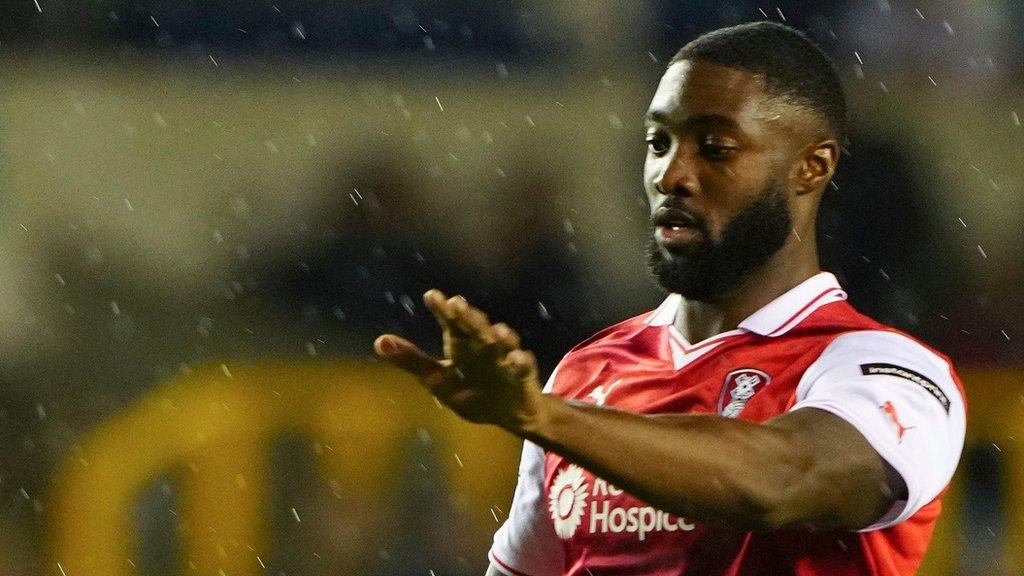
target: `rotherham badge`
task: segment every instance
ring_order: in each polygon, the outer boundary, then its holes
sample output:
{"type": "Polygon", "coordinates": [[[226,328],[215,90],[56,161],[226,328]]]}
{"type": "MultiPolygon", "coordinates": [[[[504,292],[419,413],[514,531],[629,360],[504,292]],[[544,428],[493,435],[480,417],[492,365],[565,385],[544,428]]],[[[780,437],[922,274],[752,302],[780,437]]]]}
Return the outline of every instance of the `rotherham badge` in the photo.
{"type": "Polygon", "coordinates": [[[723,416],[733,418],[739,414],[757,391],[770,382],[771,378],[765,371],[749,368],[745,368],[732,371],[726,375],[724,383],[718,404],[718,412],[723,416]]]}

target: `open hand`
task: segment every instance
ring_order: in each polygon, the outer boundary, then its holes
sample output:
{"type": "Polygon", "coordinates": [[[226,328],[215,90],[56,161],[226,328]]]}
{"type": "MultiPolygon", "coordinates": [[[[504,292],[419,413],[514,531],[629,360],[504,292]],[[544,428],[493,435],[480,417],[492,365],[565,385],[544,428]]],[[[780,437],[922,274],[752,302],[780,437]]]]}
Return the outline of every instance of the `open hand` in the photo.
{"type": "Polygon", "coordinates": [[[424,302],[434,315],[443,332],[444,357],[439,359],[428,355],[411,342],[393,334],[381,335],[374,343],[375,351],[380,357],[415,376],[426,389],[461,416],[473,422],[495,424],[515,433],[526,431],[536,422],[542,397],[535,358],[531,352],[521,349],[519,335],[504,323],[491,324],[486,314],[473,307],[461,296],[447,298],[438,289],[424,293],[424,302]]]}

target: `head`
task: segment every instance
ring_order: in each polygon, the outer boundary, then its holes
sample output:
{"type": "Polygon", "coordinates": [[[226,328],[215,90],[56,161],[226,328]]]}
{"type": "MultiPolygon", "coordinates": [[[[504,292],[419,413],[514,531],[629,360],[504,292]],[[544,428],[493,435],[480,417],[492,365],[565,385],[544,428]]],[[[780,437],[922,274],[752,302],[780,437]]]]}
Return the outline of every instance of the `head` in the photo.
{"type": "Polygon", "coordinates": [[[766,267],[807,265],[800,260],[810,258],[817,267],[814,225],[821,194],[834,173],[846,133],[845,102],[839,79],[828,57],[802,33],[777,23],[759,22],[712,31],[687,44],[674,56],[661,80],[647,112],[644,182],[651,209],[653,231],[648,258],[653,275],[665,289],[693,300],[717,302],[757,277],[766,267]]]}

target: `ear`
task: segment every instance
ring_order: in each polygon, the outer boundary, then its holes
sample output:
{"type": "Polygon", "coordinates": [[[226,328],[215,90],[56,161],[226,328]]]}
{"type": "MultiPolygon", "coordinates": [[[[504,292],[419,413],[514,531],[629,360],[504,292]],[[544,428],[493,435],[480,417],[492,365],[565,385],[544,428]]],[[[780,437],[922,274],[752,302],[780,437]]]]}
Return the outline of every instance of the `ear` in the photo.
{"type": "Polygon", "coordinates": [[[807,146],[800,160],[796,176],[798,181],[797,194],[801,195],[822,189],[834,174],[838,163],[840,152],[840,147],[837,141],[830,139],[807,146]]]}

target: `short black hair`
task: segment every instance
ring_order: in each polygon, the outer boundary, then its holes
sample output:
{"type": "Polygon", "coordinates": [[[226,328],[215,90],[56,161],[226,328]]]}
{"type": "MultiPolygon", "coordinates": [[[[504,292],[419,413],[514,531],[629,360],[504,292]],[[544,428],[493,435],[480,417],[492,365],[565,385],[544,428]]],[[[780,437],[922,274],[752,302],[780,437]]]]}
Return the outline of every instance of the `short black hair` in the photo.
{"type": "Polygon", "coordinates": [[[668,65],[684,60],[701,60],[728,67],[745,70],[761,77],[769,94],[787,99],[813,110],[826,121],[829,129],[843,146],[847,135],[847,111],[845,97],[837,72],[830,58],[803,32],[779,23],[761,21],[719,29],[704,34],[683,46],[668,65]]]}

